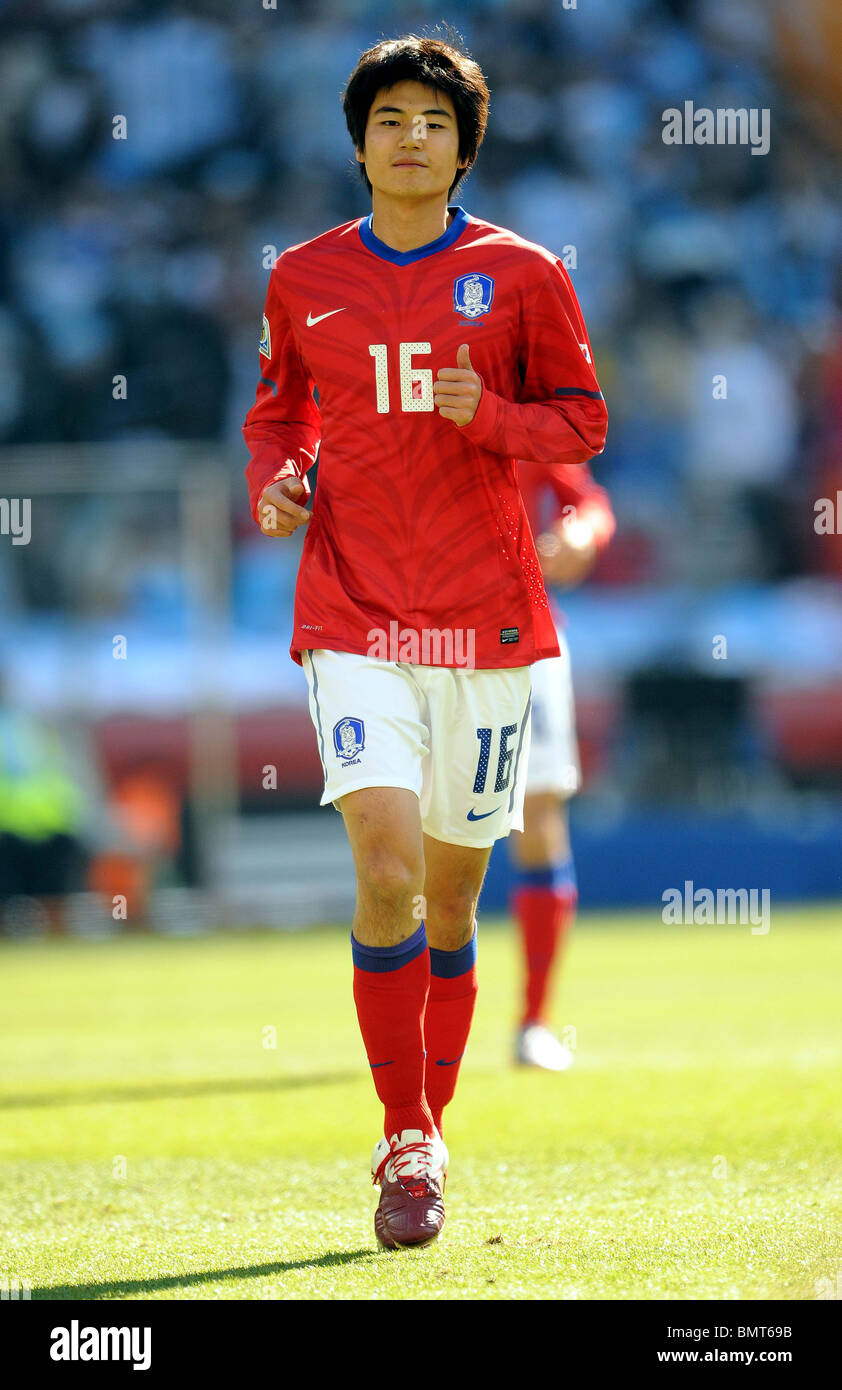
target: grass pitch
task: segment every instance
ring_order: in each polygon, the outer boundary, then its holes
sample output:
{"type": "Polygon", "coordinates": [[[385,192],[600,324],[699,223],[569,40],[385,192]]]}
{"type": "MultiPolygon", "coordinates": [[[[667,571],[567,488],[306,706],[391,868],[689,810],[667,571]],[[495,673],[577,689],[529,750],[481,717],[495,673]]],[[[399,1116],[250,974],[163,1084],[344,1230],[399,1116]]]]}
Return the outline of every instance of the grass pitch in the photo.
{"type": "Polygon", "coordinates": [[[518,965],[511,924],[483,918],[480,930],[480,996],[472,1039],[444,1132],[451,1154],[445,1234],[435,1246],[415,1252],[380,1253],[371,1228],[376,1195],[367,1172],[380,1114],[354,1018],[347,929],[289,935],[222,933],[208,938],[0,943],[3,1064],[0,1082],[0,1277],[31,1284],[33,1298],[240,1299],[318,1298],[813,1299],[829,1279],[842,1288],[842,1191],[840,1161],[842,915],[838,908],[775,910],[767,937],[740,926],[664,926],[656,916],[583,916],[568,951],[558,1025],[575,1029],[576,1066],[562,1076],[515,1070],[508,1064],[518,965]]]}

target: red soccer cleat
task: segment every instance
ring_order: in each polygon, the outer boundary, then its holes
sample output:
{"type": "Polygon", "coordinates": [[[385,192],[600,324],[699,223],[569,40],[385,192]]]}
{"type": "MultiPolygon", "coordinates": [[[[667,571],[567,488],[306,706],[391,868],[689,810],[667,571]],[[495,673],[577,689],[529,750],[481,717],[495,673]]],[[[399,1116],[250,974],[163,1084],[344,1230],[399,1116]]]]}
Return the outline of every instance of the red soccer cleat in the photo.
{"type": "Polygon", "coordinates": [[[430,1138],[420,1130],[405,1130],[388,1141],[384,1138],[377,1143],[372,1156],[372,1182],[381,1188],[380,1202],[375,1213],[375,1233],[380,1244],[389,1249],[411,1246],[424,1246],[437,1238],[444,1224],[445,1216],[443,1194],[449,1157],[448,1151],[437,1130],[430,1138]]]}

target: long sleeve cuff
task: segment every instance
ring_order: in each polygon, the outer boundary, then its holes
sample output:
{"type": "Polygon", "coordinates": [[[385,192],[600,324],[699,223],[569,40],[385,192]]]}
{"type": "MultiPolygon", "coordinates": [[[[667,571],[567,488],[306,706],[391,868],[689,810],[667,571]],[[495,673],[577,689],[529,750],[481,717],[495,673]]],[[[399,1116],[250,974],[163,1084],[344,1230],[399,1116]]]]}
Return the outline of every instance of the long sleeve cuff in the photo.
{"type": "Polygon", "coordinates": [[[474,443],[480,446],[486,446],[495,429],[498,416],[498,404],[502,399],[487,388],[483,381],[480,401],[473,418],[467,425],[461,427],[461,433],[474,443]]]}
{"type": "Polygon", "coordinates": [[[270,484],[287,477],[295,477],[302,482],[305,490],[302,501],[306,501],[311,495],[311,488],[305,472],[300,472],[295,460],[289,456],[278,469],[275,459],[257,456],[247,468],[246,473],[253,519],[259,524],[258,507],[260,498],[265,490],[270,484]]]}

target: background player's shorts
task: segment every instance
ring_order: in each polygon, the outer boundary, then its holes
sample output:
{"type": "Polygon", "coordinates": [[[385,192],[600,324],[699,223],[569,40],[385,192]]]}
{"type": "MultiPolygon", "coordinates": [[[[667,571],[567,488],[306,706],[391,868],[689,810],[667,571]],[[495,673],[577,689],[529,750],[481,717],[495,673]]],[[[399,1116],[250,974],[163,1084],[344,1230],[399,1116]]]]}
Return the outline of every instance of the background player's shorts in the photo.
{"type": "Polygon", "coordinates": [[[301,653],[310,692],[310,706],[325,776],[322,806],[362,787],[405,787],[419,795],[423,832],[445,842],[485,849],[514,829],[521,830],[530,734],[530,667],[476,670],[392,662],[349,653],[317,650],[301,653]]]}
{"type": "Polygon", "coordinates": [[[85,854],[79,841],[67,834],[56,834],[42,840],[32,840],[9,833],[0,833],[0,903],[14,897],[53,898],[81,889],[84,881],[85,854]]]}
{"type": "Polygon", "coordinates": [[[568,648],[563,633],[558,632],[561,656],[538,661],[532,667],[532,729],[527,775],[527,794],[553,793],[565,799],[575,794],[582,782],[576,734],[574,700],[568,648]]]}

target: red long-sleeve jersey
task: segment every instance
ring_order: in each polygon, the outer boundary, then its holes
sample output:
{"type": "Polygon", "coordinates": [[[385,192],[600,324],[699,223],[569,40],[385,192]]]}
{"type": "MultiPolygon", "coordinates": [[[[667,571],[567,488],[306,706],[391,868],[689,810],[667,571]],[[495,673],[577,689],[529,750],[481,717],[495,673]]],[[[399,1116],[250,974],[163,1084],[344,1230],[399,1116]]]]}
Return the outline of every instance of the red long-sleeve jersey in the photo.
{"type": "Polygon", "coordinates": [[[436,241],[407,253],[396,252],[372,234],[370,217],[344,224],[282,253],[271,273],[263,325],[260,384],[242,430],[252,456],[246,470],[253,515],[267,483],[291,474],[303,479],[319,453],[319,482],[299,568],[291,655],[312,647],[362,653],[395,621],[403,631],[473,630],[476,666],[493,668],[524,665],[558,653],[556,633],[518,485],[517,460],[522,456],[548,463],[580,464],[604,448],[607,414],[577,299],[563,265],[547,249],[453,207],[451,225],[436,241]],[[457,348],[465,341],[484,388],[475,417],[462,429],[437,413],[432,383],[439,368],[456,365],[457,348]]]}

